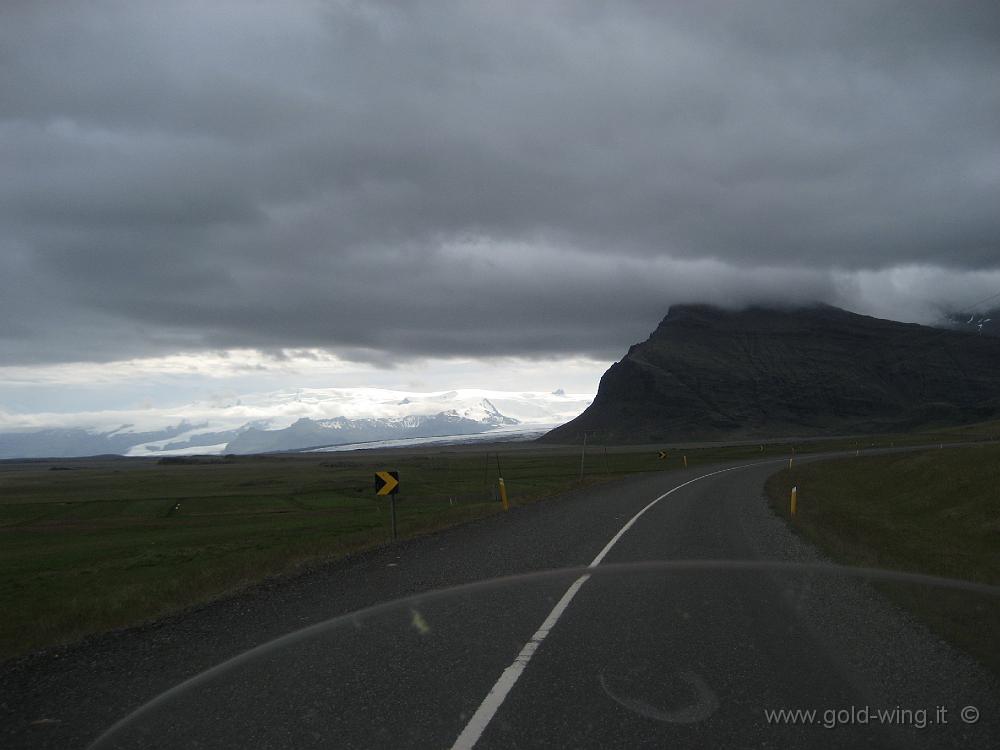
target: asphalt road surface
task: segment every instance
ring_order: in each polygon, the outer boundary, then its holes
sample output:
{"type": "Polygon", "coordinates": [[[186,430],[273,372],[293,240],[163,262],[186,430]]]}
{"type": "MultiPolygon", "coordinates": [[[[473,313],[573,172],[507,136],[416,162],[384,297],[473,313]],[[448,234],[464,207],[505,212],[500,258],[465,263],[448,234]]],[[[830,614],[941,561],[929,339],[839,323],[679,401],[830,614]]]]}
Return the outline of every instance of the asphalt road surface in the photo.
{"type": "Polygon", "coordinates": [[[1,744],[6,747],[83,747],[119,720],[163,692],[242,652],[309,625],[311,629],[237,660],[165,696],[106,739],[109,747],[1000,747],[998,681],[891,604],[889,588],[915,588],[912,583],[880,583],[819,572],[817,554],[794,537],[770,512],[762,491],[764,479],[781,465],[771,462],[739,468],[725,466],[629,478],[399,545],[268,585],[143,628],[113,634],[16,662],[0,674],[1,744]],[[802,569],[756,565],[670,568],[650,563],[667,560],[746,560],[812,564],[802,569]],[[815,710],[794,722],[769,719],[766,711],[815,710]],[[425,593],[503,576],[516,577],[442,594],[425,593]],[[525,574],[570,566],[581,569],[548,575],[525,574]],[[415,596],[398,606],[381,603],[415,596]]]}

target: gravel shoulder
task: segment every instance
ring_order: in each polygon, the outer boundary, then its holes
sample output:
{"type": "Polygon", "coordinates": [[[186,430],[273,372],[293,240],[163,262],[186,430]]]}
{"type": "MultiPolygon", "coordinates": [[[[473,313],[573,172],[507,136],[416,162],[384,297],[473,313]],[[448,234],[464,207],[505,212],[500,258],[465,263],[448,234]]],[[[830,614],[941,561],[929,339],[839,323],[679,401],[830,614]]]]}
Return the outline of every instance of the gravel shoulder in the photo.
{"type": "MultiPolygon", "coordinates": [[[[967,655],[948,644],[908,612],[895,605],[870,584],[858,578],[818,576],[786,593],[802,624],[822,640],[868,696],[871,707],[926,709],[929,715],[939,705],[946,705],[951,719],[947,728],[898,729],[904,744],[913,747],[985,747],[985,737],[992,743],[1000,742],[1000,680],[967,655]],[[967,725],[958,720],[958,712],[967,705],[979,708],[981,717],[975,725],[967,725]],[[860,622],[855,613],[865,614],[860,622]]],[[[830,558],[795,534],[771,509],[763,491],[757,499],[736,505],[739,523],[761,559],[795,563],[836,564],[830,558]]]]}

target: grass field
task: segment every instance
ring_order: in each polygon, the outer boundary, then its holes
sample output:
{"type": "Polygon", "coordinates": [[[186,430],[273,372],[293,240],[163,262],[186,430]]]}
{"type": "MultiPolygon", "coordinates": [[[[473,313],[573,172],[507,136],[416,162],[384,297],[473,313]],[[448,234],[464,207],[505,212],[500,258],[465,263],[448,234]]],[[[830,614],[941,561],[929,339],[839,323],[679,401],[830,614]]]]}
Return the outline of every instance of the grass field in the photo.
{"type": "MultiPolygon", "coordinates": [[[[771,477],[766,487],[772,507],[800,534],[826,552],[834,560],[844,564],[922,573],[1000,586],[1000,445],[976,445],[892,455],[864,456],[794,466],[771,477]],[[798,487],[797,514],[790,518],[790,487],[798,487]]],[[[1000,675],[1000,657],[995,630],[1000,623],[1000,600],[966,593],[908,587],[888,587],[885,591],[950,640],[983,660],[1000,675]]]]}
{"type": "MultiPolygon", "coordinates": [[[[374,497],[372,473],[379,469],[399,470],[402,482],[397,507],[399,533],[402,538],[502,511],[496,495],[497,451],[438,448],[400,452],[311,453],[248,457],[161,460],[111,458],[0,462],[0,646],[0,659],[168,613],[312,561],[327,560],[387,542],[390,531],[388,499],[374,497]]],[[[511,503],[524,504],[580,485],[580,449],[527,448],[511,444],[497,449],[511,503]]],[[[589,483],[636,472],[682,467],[681,453],[662,461],[648,448],[590,449],[582,482],[589,483]]],[[[756,446],[688,450],[690,466],[756,454],[756,446]]]]}
{"type": "MultiPolygon", "coordinates": [[[[399,470],[402,482],[398,505],[399,534],[402,538],[500,512],[496,497],[497,455],[513,505],[531,502],[580,485],[580,448],[510,443],[499,445],[169,460],[112,458],[0,461],[0,628],[0,659],[163,615],[313,561],[329,560],[386,542],[389,535],[388,501],[374,498],[372,473],[379,469],[399,470]]],[[[791,443],[672,447],[663,461],[654,446],[589,447],[582,482],[606,481],[629,473],[681,469],[685,455],[691,467],[724,461],[790,455],[791,443]]],[[[797,453],[989,436],[992,425],[969,433],[798,442],[797,453]]]]}

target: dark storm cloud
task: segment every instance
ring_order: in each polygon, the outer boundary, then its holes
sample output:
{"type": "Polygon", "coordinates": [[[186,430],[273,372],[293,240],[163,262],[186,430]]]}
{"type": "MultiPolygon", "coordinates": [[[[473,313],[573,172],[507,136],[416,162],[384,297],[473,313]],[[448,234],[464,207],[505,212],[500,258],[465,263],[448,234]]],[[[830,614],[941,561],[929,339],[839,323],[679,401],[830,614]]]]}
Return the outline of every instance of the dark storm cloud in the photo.
{"type": "Polygon", "coordinates": [[[652,328],[672,302],[824,301],[873,310],[887,285],[867,282],[871,273],[924,265],[922,288],[951,290],[919,309],[963,302],[962,278],[992,279],[1000,264],[1000,15],[995,4],[875,3],[522,3],[198,3],[6,4],[0,12],[0,342],[8,362],[102,359],[197,348],[326,346],[370,355],[587,353],[611,357],[652,328]]]}

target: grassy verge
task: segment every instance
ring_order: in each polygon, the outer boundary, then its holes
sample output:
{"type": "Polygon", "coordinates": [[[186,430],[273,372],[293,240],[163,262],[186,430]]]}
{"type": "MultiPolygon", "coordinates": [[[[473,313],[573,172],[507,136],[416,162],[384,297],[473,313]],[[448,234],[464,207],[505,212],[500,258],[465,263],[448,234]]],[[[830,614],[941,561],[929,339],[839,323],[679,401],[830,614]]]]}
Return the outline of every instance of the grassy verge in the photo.
{"type": "MultiPolygon", "coordinates": [[[[1000,586],[1000,445],[983,445],[894,455],[864,456],[795,466],[771,476],[766,487],[772,507],[798,533],[842,564],[924,573],[1000,586]],[[798,512],[793,519],[789,513],[791,486],[798,487],[798,512]]],[[[948,640],[971,653],[1000,674],[1000,653],[995,634],[1000,621],[1000,600],[948,590],[891,585],[882,588],[948,640]]]]}
{"type": "MultiPolygon", "coordinates": [[[[374,497],[372,473],[379,469],[398,469],[402,482],[396,510],[402,539],[500,512],[497,496],[498,456],[496,451],[436,448],[403,453],[331,453],[167,460],[111,458],[0,462],[0,627],[0,659],[167,614],[311,562],[328,560],[385,543],[389,535],[389,502],[374,497]]],[[[534,448],[512,445],[496,449],[512,504],[526,504],[576,487],[637,472],[683,468],[680,453],[662,461],[652,448],[589,448],[581,481],[579,448],[534,448]]],[[[752,455],[756,447],[693,449],[687,452],[690,467],[752,455]]]]}

